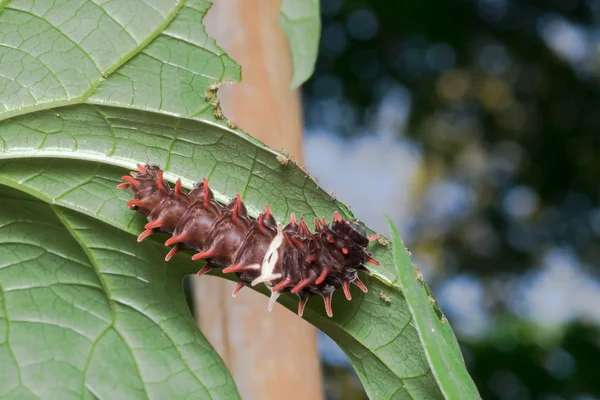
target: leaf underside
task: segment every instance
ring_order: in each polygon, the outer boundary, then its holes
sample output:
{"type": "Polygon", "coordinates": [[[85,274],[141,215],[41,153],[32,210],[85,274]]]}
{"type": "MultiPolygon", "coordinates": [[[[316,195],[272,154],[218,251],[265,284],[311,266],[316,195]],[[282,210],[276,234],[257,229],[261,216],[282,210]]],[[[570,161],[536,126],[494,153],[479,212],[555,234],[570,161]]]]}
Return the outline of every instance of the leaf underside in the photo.
{"type": "MultiPolygon", "coordinates": [[[[231,130],[215,110],[212,83],[239,79],[239,68],[205,33],[201,21],[210,4],[206,1],[146,1],[116,2],[68,1],[66,6],[52,1],[7,1],[0,15],[0,238],[0,396],[10,398],[236,398],[240,396],[221,359],[196,327],[181,290],[182,277],[200,270],[202,263],[192,262],[187,251],[165,264],[164,234],[138,244],[135,239],[145,222],[143,217],[125,207],[130,195],[115,188],[121,177],[138,162],[160,164],[171,182],[180,177],[186,187],[206,176],[222,202],[240,192],[254,217],[268,203],[278,221],[287,221],[291,212],[306,218],[331,217],[334,210],[351,219],[350,211],[320,188],[296,164],[278,162],[277,153],[239,130],[231,130]]],[[[375,244],[372,250],[382,265],[373,269],[373,277],[361,277],[370,289],[368,295],[354,289],[352,303],[337,292],[333,299],[334,319],[328,319],[318,298],[310,301],[304,317],[331,337],[347,352],[371,399],[427,399],[444,397],[429,361],[429,348],[421,344],[413,317],[402,293],[390,247],[375,244]]],[[[292,309],[297,308],[294,296],[285,293],[279,302],[292,309]]]]}

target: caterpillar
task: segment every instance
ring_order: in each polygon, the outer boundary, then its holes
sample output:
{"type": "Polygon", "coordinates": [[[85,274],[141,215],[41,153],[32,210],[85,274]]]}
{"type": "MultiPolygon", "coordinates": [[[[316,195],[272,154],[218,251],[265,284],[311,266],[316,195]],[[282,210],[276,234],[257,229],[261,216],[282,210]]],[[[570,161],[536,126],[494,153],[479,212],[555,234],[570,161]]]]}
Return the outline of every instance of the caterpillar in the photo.
{"type": "Polygon", "coordinates": [[[165,258],[167,262],[182,249],[196,251],[191,260],[206,260],[206,264],[198,273],[199,277],[214,268],[222,268],[223,273],[235,273],[240,279],[232,294],[234,298],[244,286],[264,284],[272,291],[268,307],[270,311],[281,293],[288,291],[299,296],[298,315],[302,316],[308,299],[317,294],[323,298],[327,316],[332,317],[332,296],[336,289],[342,288],[347,300],[351,300],[350,284],[354,284],[366,293],[368,289],[358,277],[358,270],[370,272],[363,264],[367,262],[379,265],[367,249],[369,242],[378,238],[377,234],[368,236],[364,227],[356,221],[344,220],[338,212],[334,212],[330,226],[324,218],[315,218],[315,233],[311,232],[302,217],[297,221],[294,214],[290,214],[290,222],[284,226],[276,221],[267,204],[264,213],[260,213],[256,219],[251,219],[239,194],[225,206],[218,204],[205,178],[188,192],[182,189],[181,180],[177,180],[173,189],[163,178],[163,172],[159,166],[150,164],[145,165],[137,164],[139,171],[132,171],[129,176],[124,176],[117,188],[129,190],[133,197],[126,205],[147,217],[145,229],[137,238],[138,243],[157,231],[172,235],[165,243],[166,247],[174,245],[165,258]]]}

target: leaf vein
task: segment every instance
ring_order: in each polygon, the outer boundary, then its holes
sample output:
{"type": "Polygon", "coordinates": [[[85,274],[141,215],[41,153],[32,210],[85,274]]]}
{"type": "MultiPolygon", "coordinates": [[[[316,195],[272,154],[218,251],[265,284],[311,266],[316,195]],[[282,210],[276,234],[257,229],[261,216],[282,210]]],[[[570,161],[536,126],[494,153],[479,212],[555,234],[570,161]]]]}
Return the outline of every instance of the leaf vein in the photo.
{"type": "MultiPolygon", "coordinates": [[[[86,246],[81,241],[81,239],[70,224],[64,215],[58,208],[51,204],[50,207],[61,221],[67,230],[79,245],[89,258],[90,262],[94,269],[102,286],[104,292],[111,308],[112,316],[112,321],[106,329],[105,332],[109,329],[115,327],[117,312],[116,314],[115,302],[109,295],[108,285],[107,284],[94,257],[86,246]]],[[[142,384],[142,386],[147,398],[150,398],[149,393],[139,367],[139,365],[129,345],[124,346],[127,348],[130,355],[135,362],[134,363],[142,384]]],[[[117,329],[113,329],[114,331],[126,344],[127,342],[117,329]]]]}

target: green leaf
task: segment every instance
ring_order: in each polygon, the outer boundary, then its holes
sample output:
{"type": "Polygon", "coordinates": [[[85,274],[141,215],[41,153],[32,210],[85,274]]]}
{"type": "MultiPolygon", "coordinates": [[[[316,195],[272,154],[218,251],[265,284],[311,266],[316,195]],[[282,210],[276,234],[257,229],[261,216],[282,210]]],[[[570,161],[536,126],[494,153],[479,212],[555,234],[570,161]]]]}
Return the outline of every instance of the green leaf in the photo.
{"type": "Polygon", "coordinates": [[[319,0],[283,0],[280,11],[279,24],[284,30],[287,36],[290,48],[292,59],[293,69],[291,89],[297,88],[310,78],[313,73],[318,54],[319,43],[321,31],[320,10],[320,4],[319,0]]]}
{"type": "MultiPolygon", "coordinates": [[[[9,182],[1,187],[4,201],[21,192],[33,195],[37,202],[26,195],[22,201],[11,200],[0,214],[0,222],[4,228],[3,255],[0,259],[0,367],[1,375],[15,377],[0,383],[0,396],[20,398],[34,397],[169,398],[193,397],[238,398],[236,387],[221,359],[196,327],[181,290],[181,279],[196,268],[178,269],[167,268],[152,246],[143,250],[135,242],[121,243],[123,235],[94,215],[82,215],[80,206],[70,210],[57,207],[48,197],[53,189],[62,188],[68,200],[74,192],[59,183],[81,177],[90,161],[121,154],[113,141],[94,137],[78,143],[62,125],[67,124],[55,107],[84,103],[160,112],[225,125],[216,98],[215,85],[239,80],[240,68],[208,37],[201,22],[211,4],[205,0],[101,2],[78,0],[66,2],[26,1],[13,0],[0,2],[0,119],[11,126],[15,123],[7,118],[18,116],[16,124],[29,120],[31,124],[18,139],[8,132],[0,132],[3,156],[17,157],[6,169],[18,166],[16,174],[26,174],[23,182],[9,182]],[[75,149],[85,150],[75,157],[85,162],[71,163],[59,176],[46,175],[43,165],[75,149]],[[27,191],[26,180],[44,185],[39,190],[27,191]],[[32,157],[47,157],[39,162],[19,161],[32,157]],[[57,243],[49,241],[54,236],[67,238],[57,243]],[[49,153],[37,152],[34,147],[45,148],[49,153]],[[14,228],[24,222],[24,232],[14,228]],[[91,226],[99,235],[90,237],[91,226]],[[5,192],[8,185],[17,189],[5,192]],[[89,331],[81,326],[90,323],[89,331]]],[[[103,181],[76,201],[94,202],[95,191],[109,190],[103,181]]],[[[87,106],[95,118],[105,118],[100,106],[87,106]]],[[[82,132],[95,129],[79,118],[80,126],[71,127],[82,132]]],[[[140,139],[131,131],[131,148],[140,139]]],[[[146,150],[140,149],[131,153],[140,156],[146,150]]]]}
{"type": "Polygon", "coordinates": [[[423,281],[423,277],[413,265],[397,230],[390,219],[386,216],[390,228],[394,257],[394,262],[399,271],[399,283],[415,322],[415,326],[429,363],[440,388],[447,399],[480,399],[477,389],[466,369],[462,355],[454,334],[445,316],[437,314],[431,303],[435,301],[428,286],[423,281]]]}
{"type": "Polygon", "coordinates": [[[85,102],[154,111],[195,118],[216,121],[211,104],[215,98],[205,99],[205,92],[212,83],[239,81],[240,67],[224,53],[206,33],[201,22],[211,4],[205,0],[159,0],[147,1],[137,0],[102,2],[76,0],[60,3],[49,1],[11,0],[0,11],[0,119],[48,108],[85,102]]]}
{"type": "MultiPolygon", "coordinates": [[[[160,245],[166,238],[156,238],[153,250],[136,243],[135,237],[143,228],[144,218],[125,207],[129,196],[115,187],[123,173],[137,162],[155,162],[164,167],[170,180],[181,178],[187,188],[203,177],[208,177],[219,199],[226,202],[238,192],[242,194],[254,217],[267,202],[278,221],[288,220],[291,211],[307,218],[330,216],[335,209],[350,219],[350,211],[316,186],[315,182],[293,163],[281,163],[277,154],[219,126],[152,113],[101,106],[80,105],[40,112],[12,119],[0,124],[4,145],[0,158],[5,160],[0,169],[0,183],[36,197],[55,209],[65,209],[99,221],[97,238],[88,242],[116,237],[115,229],[128,233],[128,239],[119,236],[118,242],[127,244],[126,254],[134,254],[158,261],[138,267],[146,269],[165,268],[161,261],[168,250],[160,245]]],[[[349,302],[338,292],[334,297],[334,319],[325,317],[322,302],[317,299],[310,300],[305,316],[308,320],[333,338],[348,354],[371,398],[442,398],[407,304],[395,283],[397,275],[388,246],[374,245],[372,249],[383,265],[374,269],[373,277],[362,276],[370,289],[368,295],[353,289],[353,301],[349,302]],[[383,293],[390,301],[382,300],[383,293]]],[[[178,275],[198,270],[202,264],[189,262],[189,253],[178,255],[167,271],[178,275]]],[[[283,304],[295,310],[296,298],[285,293],[281,298],[283,304]]]]}
{"type": "MultiPolygon", "coordinates": [[[[0,273],[0,367],[3,372],[0,382],[0,396],[8,398],[182,398],[237,398],[235,387],[221,360],[195,326],[181,290],[181,279],[193,269],[168,269],[161,260],[155,244],[136,245],[126,233],[79,212],[35,198],[5,186],[0,186],[0,246],[2,254],[0,273]]],[[[43,160],[32,163],[2,163],[2,179],[14,167],[14,176],[24,177],[28,188],[38,185],[57,188],[72,183],[76,174],[80,184],[102,168],[43,160]],[[44,164],[60,166],[67,179],[60,175],[42,174],[44,164]],[[69,173],[68,165],[79,170],[77,174],[69,173]]],[[[42,197],[48,195],[49,189],[38,193],[42,197]]]]}
{"type": "MultiPolygon", "coordinates": [[[[131,0],[126,2],[13,0],[0,9],[0,280],[0,376],[0,396],[10,398],[54,397],[59,398],[238,398],[235,386],[218,355],[198,330],[184,300],[181,279],[203,267],[184,252],[165,265],[164,234],[138,244],[135,239],[146,221],[126,206],[128,194],[115,188],[121,177],[139,162],[160,164],[171,182],[180,177],[187,188],[207,176],[218,200],[224,202],[241,193],[253,217],[268,203],[277,220],[287,221],[291,212],[309,219],[331,216],[334,210],[351,219],[350,210],[321,189],[305,171],[245,133],[228,128],[218,106],[216,90],[221,83],[239,79],[239,67],[207,37],[201,22],[210,4],[206,1],[131,0]]],[[[334,294],[334,319],[326,318],[321,300],[311,299],[304,317],[331,337],[347,352],[371,399],[442,399],[442,388],[435,378],[440,372],[430,364],[430,351],[422,345],[418,322],[401,291],[389,245],[374,243],[371,248],[382,266],[373,268],[373,276],[360,276],[370,289],[367,295],[353,288],[351,303],[339,293],[334,294]]],[[[288,292],[279,299],[287,307],[295,311],[297,299],[288,292]]],[[[440,313],[437,303],[429,306],[440,313]]]]}

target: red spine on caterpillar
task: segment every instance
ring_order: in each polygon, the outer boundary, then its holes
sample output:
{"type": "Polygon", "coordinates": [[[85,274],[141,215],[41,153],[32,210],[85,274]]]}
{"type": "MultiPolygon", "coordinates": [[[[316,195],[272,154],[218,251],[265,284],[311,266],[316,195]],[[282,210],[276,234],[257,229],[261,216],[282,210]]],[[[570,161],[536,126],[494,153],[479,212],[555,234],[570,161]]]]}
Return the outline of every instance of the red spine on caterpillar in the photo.
{"type": "Polygon", "coordinates": [[[207,263],[197,274],[201,275],[215,268],[222,268],[224,273],[235,273],[240,280],[234,292],[233,297],[246,285],[265,284],[272,292],[269,311],[281,293],[288,291],[299,296],[298,314],[302,316],[307,300],[315,294],[323,297],[327,314],[332,317],[331,299],[335,290],[341,287],[347,299],[351,301],[350,284],[358,286],[364,293],[368,290],[358,277],[358,270],[369,271],[363,264],[367,262],[378,265],[367,248],[369,242],[376,239],[377,235],[368,236],[363,226],[353,221],[344,220],[339,213],[335,212],[330,226],[324,218],[320,221],[315,218],[315,231],[311,232],[302,218],[297,221],[295,215],[291,213],[291,220],[285,227],[277,222],[267,206],[256,220],[250,218],[239,194],[228,204],[223,206],[216,201],[206,179],[199,183],[189,192],[183,190],[179,179],[172,189],[163,178],[163,171],[156,165],[138,165],[139,172],[131,172],[129,176],[123,176],[118,188],[130,190],[134,198],[126,204],[131,208],[140,212],[148,218],[145,229],[138,237],[139,242],[156,232],[162,232],[172,235],[164,244],[172,247],[166,257],[167,262],[180,250],[194,251],[193,260],[204,259],[207,263]]]}

